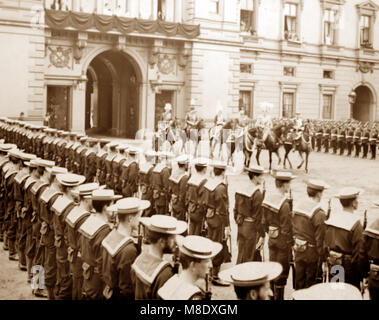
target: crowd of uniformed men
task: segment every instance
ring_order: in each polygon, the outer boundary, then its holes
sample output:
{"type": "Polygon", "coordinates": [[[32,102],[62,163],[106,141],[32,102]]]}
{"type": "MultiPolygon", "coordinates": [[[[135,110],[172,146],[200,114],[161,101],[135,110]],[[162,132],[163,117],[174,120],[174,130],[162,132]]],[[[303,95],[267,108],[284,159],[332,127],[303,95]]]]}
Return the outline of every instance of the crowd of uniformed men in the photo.
{"type": "MultiPolygon", "coordinates": [[[[323,191],[327,186],[323,181],[311,180],[305,185],[309,198],[293,201],[290,187],[293,177],[290,172],[274,171],[275,190],[265,191],[265,172],[261,166],[252,165],[245,169],[250,181],[248,186],[238,188],[235,196],[234,219],[238,227],[238,250],[237,265],[227,270],[220,271],[221,265],[230,258],[228,243],[230,232],[228,186],[225,177],[226,164],[199,158],[191,160],[184,155],[174,159],[170,153],[150,150],[142,152],[130,146],[117,144],[106,139],[96,139],[76,133],[61,131],[5,118],[0,118],[0,157],[1,179],[0,216],[1,239],[4,250],[9,250],[9,259],[17,261],[19,269],[27,272],[27,280],[32,283],[34,295],[56,299],[210,299],[209,281],[216,285],[233,285],[238,299],[268,299],[272,294],[276,300],[282,300],[292,261],[294,266],[294,285],[297,293],[315,288],[317,282],[327,282],[328,270],[335,265],[343,266],[347,290],[357,291],[367,279],[371,299],[378,299],[379,267],[379,218],[367,227],[356,213],[359,191],[352,188],[343,189],[337,196],[343,207],[343,212],[326,212],[320,207],[323,191]],[[262,245],[268,233],[269,259],[263,259],[262,245]]],[[[321,285],[318,294],[324,297],[331,286],[321,285]]],[[[317,298],[317,293],[312,290],[312,298],[317,298]]]]}

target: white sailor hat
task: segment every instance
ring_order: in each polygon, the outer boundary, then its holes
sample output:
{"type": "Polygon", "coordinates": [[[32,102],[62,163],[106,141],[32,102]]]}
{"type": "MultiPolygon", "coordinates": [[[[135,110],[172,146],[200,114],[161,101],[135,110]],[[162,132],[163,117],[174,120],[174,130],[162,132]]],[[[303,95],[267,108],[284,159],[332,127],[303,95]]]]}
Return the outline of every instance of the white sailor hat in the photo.
{"type": "Polygon", "coordinates": [[[328,184],[321,180],[315,179],[309,179],[307,182],[307,187],[318,191],[322,191],[329,188],[331,187],[328,184]]]}
{"type": "Polygon", "coordinates": [[[177,157],[173,160],[179,164],[188,164],[189,162],[189,157],[186,155],[181,155],[177,157]]]}
{"type": "Polygon", "coordinates": [[[124,198],[117,201],[114,205],[110,206],[107,210],[112,212],[116,212],[120,215],[133,214],[135,214],[146,209],[150,207],[150,201],[146,200],[140,200],[139,198],[131,197],[127,197],[129,198],[124,198]]]}
{"type": "Polygon", "coordinates": [[[197,157],[199,158],[195,158],[191,161],[194,165],[204,167],[208,166],[211,162],[211,159],[203,157],[197,157]]]}
{"type": "Polygon", "coordinates": [[[273,176],[276,180],[285,181],[289,181],[296,178],[296,176],[292,175],[292,173],[290,172],[282,171],[278,171],[274,173],[273,176]]]}
{"type": "Polygon", "coordinates": [[[224,282],[232,284],[239,287],[252,287],[261,285],[269,281],[274,280],[279,277],[282,272],[283,268],[281,264],[276,262],[245,262],[247,263],[238,264],[231,268],[220,272],[218,277],[224,282]]]}
{"type": "Polygon", "coordinates": [[[53,166],[55,167],[47,168],[46,171],[48,172],[52,175],[65,174],[69,171],[66,168],[57,166],[53,166]]]}
{"type": "Polygon", "coordinates": [[[251,172],[259,174],[263,174],[269,172],[266,170],[261,166],[250,163],[249,167],[245,167],[245,170],[251,172]]]}
{"type": "Polygon", "coordinates": [[[94,201],[108,201],[121,199],[123,197],[120,195],[115,195],[113,190],[111,189],[97,189],[92,191],[91,198],[94,201]]]}
{"type": "Polygon", "coordinates": [[[7,152],[13,149],[17,148],[18,147],[14,144],[0,144],[0,151],[7,152]]]}
{"type": "Polygon", "coordinates": [[[211,162],[210,161],[210,166],[221,169],[226,169],[227,165],[227,163],[223,161],[215,160],[211,162]]]}
{"type": "Polygon", "coordinates": [[[201,236],[193,235],[189,235],[185,237],[178,237],[177,242],[180,252],[187,256],[199,259],[209,259],[214,257],[220,252],[222,248],[222,244],[213,241],[207,238],[201,236]]]}
{"type": "Polygon", "coordinates": [[[337,198],[342,199],[354,199],[358,197],[358,195],[363,194],[363,190],[355,187],[345,187],[340,190],[336,196],[337,198]]]}
{"type": "Polygon", "coordinates": [[[46,160],[38,158],[36,159],[31,160],[31,162],[39,167],[43,167],[46,168],[50,167],[50,168],[54,166],[55,164],[55,162],[54,161],[46,160]]]}
{"type": "Polygon", "coordinates": [[[337,282],[332,283],[321,283],[317,284],[305,289],[298,290],[293,292],[292,296],[294,300],[362,300],[362,296],[359,289],[352,285],[347,283],[337,282]]]}
{"type": "Polygon", "coordinates": [[[139,221],[151,231],[159,233],[167,234],[176,235],[184,233],[187,229],[187,223],[184,221],[180,221],[173,217],[165,215],[157,215],[157,214],[150,217],[141,217],[139,221]]]}
{"type": "Polygon", "coordinates": [[[59,183],[63,185],[64,186],[73,187],[77,186],[81,184],[85,181],[86,178],[84,176],[70,173],[66,173],[68,174],[57,174],[56,177],[59,183]]]}
{"type": "Polygon", "coordinates": [[[91,183],[87,183],[79,185],[78,187],[73,190],[72,191],[73,194],[77,196],[83,196],[86,198],[92,198],[92,192],[95,190],[100,189],[104,189],[105,187],[105,185],[101,186],[97,183],[95,182],[91,183]]]}

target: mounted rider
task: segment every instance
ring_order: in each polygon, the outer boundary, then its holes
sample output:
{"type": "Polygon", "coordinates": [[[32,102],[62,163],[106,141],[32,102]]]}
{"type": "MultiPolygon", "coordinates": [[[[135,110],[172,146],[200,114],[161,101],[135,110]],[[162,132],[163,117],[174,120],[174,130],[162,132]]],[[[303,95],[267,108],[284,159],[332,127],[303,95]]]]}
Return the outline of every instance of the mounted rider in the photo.
{"type": "Polygon", "coordinates": [[[263,132],[262,139],[258,141],[257,140],[258,144],[263,144],[266,139],[269,132],[273,127],[272,119],[270,114],[269,113],[269,109],[270,111],[273,107],[274,106],[270,103],[264,102],[265,103],[261,103],[260,107],[263,112],[263,115],[259,116],[256,123],[256,127],[261,129],[263,132]]]}

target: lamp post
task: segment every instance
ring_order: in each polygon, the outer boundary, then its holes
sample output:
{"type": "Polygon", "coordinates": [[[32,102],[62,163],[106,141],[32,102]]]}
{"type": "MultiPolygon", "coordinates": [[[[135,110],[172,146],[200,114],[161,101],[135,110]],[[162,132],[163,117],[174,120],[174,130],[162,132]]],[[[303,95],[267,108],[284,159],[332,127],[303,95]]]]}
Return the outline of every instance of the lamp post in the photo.
{"type": "Polygon", "coordinates": [[[350,119],[353,119],[353,106],[356,101],[357,94],[356,94],[354,90],[353,90],[349,93],[348,97],[350,106],[350,119]]]}

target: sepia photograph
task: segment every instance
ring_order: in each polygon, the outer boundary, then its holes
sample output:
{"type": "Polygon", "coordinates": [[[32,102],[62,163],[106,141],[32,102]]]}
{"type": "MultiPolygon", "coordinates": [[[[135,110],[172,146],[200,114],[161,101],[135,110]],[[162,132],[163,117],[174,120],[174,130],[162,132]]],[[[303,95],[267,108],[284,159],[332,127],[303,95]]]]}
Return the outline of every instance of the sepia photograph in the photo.
{"type": "Polygon", "coordinates": [[[379,130],[379,18],[379,0],[0,0],[0,302],[35,300],[32,305],[50,300],[73,301],[129,302],[137,317],[168,318],[209,315],[240,316],[243,308],[250,313],[256,302],[241,305],[241,300],[270,300],[273,306],[284,300],[293,308],[298,301],[379,300],[379,130]]]}

